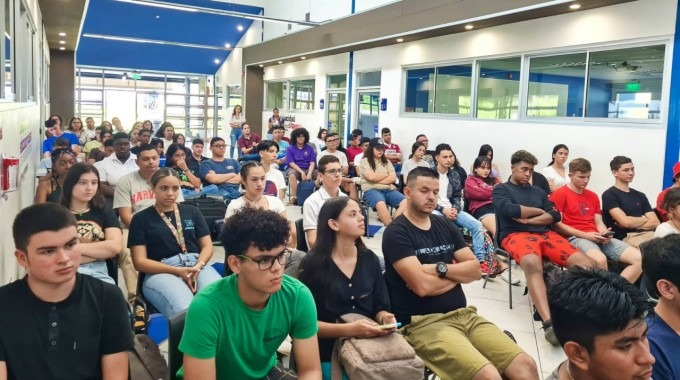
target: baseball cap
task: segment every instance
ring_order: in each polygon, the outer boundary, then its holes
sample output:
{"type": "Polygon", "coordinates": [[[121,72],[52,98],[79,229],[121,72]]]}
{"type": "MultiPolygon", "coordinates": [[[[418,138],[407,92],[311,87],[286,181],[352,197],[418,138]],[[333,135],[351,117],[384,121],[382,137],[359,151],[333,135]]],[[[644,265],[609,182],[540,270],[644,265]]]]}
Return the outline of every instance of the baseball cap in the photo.
{"type": "Polygon", "coordinates": [[[384,148],[384,142],[382,138],[374,138],[370,140],[369,145],[370,147],[377,148],[384,148]]]}
{"type": "Polygon", "coordinates": [[[673,179],[674,179],[680,175],[680,161],[673,166],[673,179]]]}
{"type": "Polygon", "coordinates": [[[360,144],[363,145],[365,143],[370,143],[371,139],[368,137],[362,137],[360,141],[360,144]]]}

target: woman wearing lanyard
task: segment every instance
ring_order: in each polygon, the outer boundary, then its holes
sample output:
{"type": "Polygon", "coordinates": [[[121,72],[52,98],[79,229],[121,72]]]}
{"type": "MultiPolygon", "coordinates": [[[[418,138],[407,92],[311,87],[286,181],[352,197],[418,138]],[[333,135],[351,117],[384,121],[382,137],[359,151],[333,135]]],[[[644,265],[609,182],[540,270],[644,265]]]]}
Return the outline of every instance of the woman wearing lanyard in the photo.
{"type": "Polygon", "coordinates": [[[135,214],[131,222],[128,243],[135,268],[142,274],[142,293],[146,299],[165,316],[169,317],[187,309],[195,293],[214,281],[220,279],[220,275],[210,266],[205,266],[214,253],[209,229],[198,208],[175,203],[181,188],[181,182],[175,171],[170,168],[165,167],[158,170],[150,179],[155,198],[155,205],[135,214]]]}

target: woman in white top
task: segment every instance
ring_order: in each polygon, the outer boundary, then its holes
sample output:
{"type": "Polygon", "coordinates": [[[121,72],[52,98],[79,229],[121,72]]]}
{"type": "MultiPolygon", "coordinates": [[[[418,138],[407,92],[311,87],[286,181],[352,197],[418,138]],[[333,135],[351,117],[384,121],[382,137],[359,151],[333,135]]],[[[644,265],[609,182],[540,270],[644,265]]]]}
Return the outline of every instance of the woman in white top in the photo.
{"type": "Polygon", "coordinates": [[[552,159],[548,166],[541,171],[548,181],[552,193],[560,187],[570,183],[566,168],[566,164],[569,154],[569,150],[567,146],[563,144],[558,144],[553,148],[552,155],[552,159]]]}
{"type": "Polygon", "coordinates": [[[236,105],[233,110],[232,115],[230,121],[231,132],[230,133],[230,153],[229,158],[233,158],[234,149],[237,149],[237,152],[239,158],[243,154],[237,148],[237,144],[238,140],[243,134],[242,130],[242,126],[246,121],[245,117],[242,114],[242,108],[240,105],[236,105]]]}
{"type": "MultiPolygon", "coordinates": [[[[266,180],[266,174],[263,166],[260,162],[254,161],[247,161],[241,168],[240,174],[241,178],[241,186],[245,191],[242,196],[230,202],[225,215],[225,220],[244,207],[254,207],[274,211],[287,219],[286,207],[279,198],[274,196],[264,195],[266,180]]],[[[291,237],[288,246],[292,247],[296,246],[297,239],[294,224],[291,227],[291,237]]]]}
{"type": "Polygon", "coordinates": [[[667,211],[668,220],[657,227],[654,233],[654,238],[663,237],[672,234],[676,234],[680,233],[680,188],[672,188],[665,194],[662,205],[663,209],[667,211]]]}
{"type": "Polygon", "coordinates": [[[325,140],[327,133],[328,133],[326,129],[322,128],[321,127],[317,135],[317,138],[311,141],[311,142],[315,147],[316,152],[318,156],[326,145],[325,140]]]}
{"type": "Polygon", "coordinates": [[[404,162],[402,166],[401,173],[403,180],[402,184],[403,182],[405,185],[407,177],[411,170],[415,169],[417,167],[430,167],[428,162],[423,159],[426,152],[426,146],[421,142],[415,142],[412,146],[412,153],[411,158],[404,162]]]}

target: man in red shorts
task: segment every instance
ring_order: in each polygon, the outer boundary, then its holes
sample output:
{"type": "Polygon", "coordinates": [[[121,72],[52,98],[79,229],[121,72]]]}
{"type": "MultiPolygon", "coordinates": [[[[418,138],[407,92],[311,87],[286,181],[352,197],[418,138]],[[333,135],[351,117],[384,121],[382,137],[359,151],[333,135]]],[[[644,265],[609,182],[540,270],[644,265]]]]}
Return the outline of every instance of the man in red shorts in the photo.
{"type": "Polygon", "coordinates": [[[571,267],[575,266],[588,267],[594,266],[594,262],[572,245],[563,237],[551,230],[551,224],[561,221],[561,215],[542,189],[529,183],[535,166],[538,162],[534,155],[521,149],[511,156],[511,176],[508,182],[494,187],[492,196],[495,213],[499,223],[499,239],[501,247],[506,250],[524,271],[531,299],[542,319],[546,340],[556,347],[559,343],[553,331],[547,299],[546,287],[543,278],[543,259],[562,267],[571,267]]]}

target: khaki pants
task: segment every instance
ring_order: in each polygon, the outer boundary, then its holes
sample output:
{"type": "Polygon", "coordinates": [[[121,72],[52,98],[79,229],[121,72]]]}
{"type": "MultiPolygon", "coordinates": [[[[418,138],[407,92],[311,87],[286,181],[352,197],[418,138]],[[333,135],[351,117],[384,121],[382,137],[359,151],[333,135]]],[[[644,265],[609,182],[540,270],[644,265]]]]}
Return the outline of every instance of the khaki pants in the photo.
{"type": "Polygon", "coordinates": [[[400,330],[409,344],[414,348],[417,354],[438,377],[444,380],[463,380],[472,379],[481,368],[490,363],[502,374],[519,353],[523,353],[522,349],[516,344],[496,326],[477,314],[474,305],[444,314],[432,314],[421,316],[413,316],[410,324],[400,330]]]}
{"type": "Polygon", "coordinates": [[[138,276],[138,272],[136,271],[132,262],[130,250],[127,246],[129,231],[127,228],[123,228],[123,247],[118,257],[119,259],[119,266],[123,274],[124,279],[127,291],[127,297],[128,301],[133,301],[136,296],[138,276]]]}
{"type": "Polygon", "coordinates": [[[638,249],[640,245],[645,242],[652,239],[654,236],[654,231],[645,231],[643,232],[633,232],[627,233],[626,237],[624,237],[623,241],[631,246],[638,249]]]}

